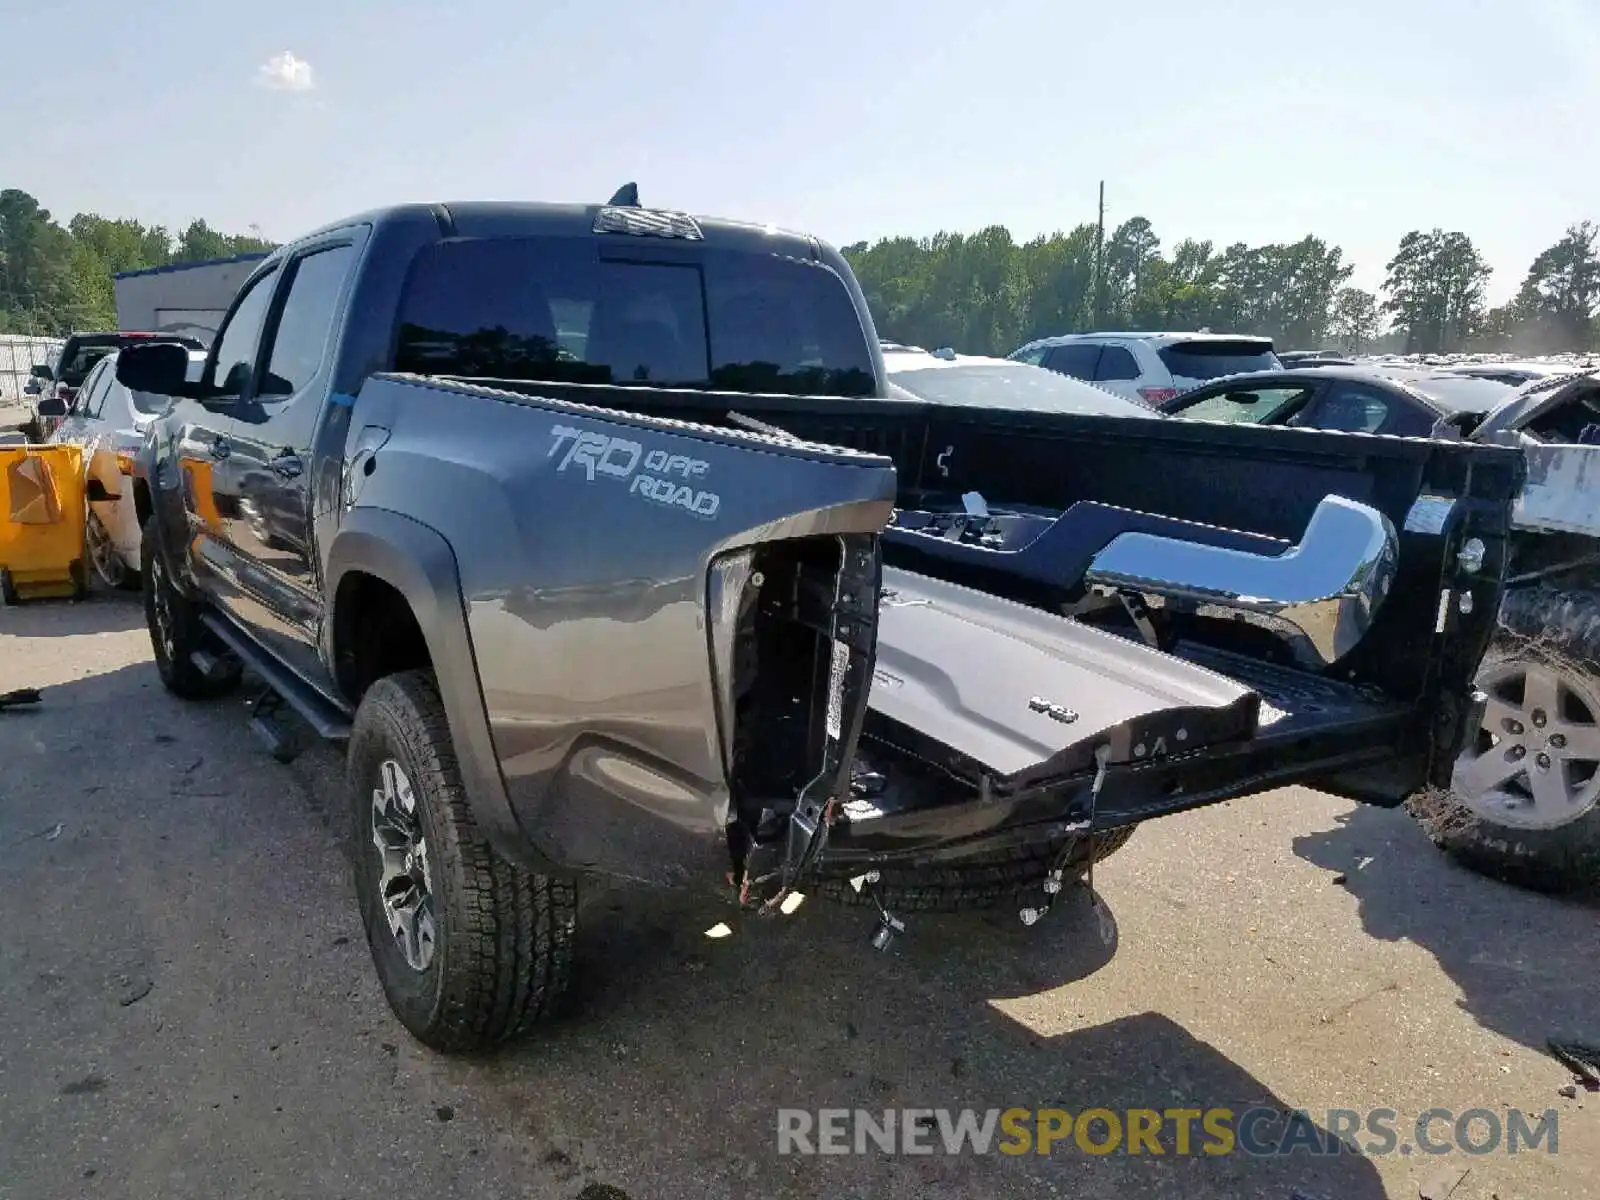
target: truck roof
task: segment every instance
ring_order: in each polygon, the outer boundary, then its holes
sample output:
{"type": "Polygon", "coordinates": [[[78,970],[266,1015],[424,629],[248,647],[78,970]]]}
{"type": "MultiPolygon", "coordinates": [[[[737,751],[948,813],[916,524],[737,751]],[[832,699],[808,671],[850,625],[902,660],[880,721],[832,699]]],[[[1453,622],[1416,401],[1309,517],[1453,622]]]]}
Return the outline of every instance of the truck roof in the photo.
{"type": "Polygon", "coordinates": [[[356,224],[369,224],[375,228],[394,221],[414,221],[420,216],[431,215],[445,236],[481,238],[590,235],[595,231],[596,219],[603,209],[629,209],[645,216],[687,216],[698,228],[704,245],[722,249],[763,251],[814,260],[819,243],[813,236],[773,226],[641,206],[523,201],[450,201],[446,202],[402,204],[373,209],[326,224],[295,239],[296,243],[356,224]]]}

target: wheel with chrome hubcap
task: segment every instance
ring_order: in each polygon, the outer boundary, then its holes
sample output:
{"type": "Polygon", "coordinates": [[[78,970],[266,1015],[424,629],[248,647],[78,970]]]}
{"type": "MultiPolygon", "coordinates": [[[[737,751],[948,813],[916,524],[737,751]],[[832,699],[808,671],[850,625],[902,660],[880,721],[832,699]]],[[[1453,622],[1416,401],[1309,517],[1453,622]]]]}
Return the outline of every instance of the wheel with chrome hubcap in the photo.
{"type": "Polygon", "coordinates": [[[1409,806],[1434,841],[1459,861],[1481,873],[1536,890],[1559,893],[1600,887],[1600,597],[1589,591],[1538,587],[1508,593],[1502,607],[1501,629],[1482,663],[1475,685],[1488,697],[1482,722],[1455,762],[1450,791],[1415,798],[1409,806]]]}
{"type": "Polygon", "coordinates": [[[388,1003],[402,1023],[420,1042],[445,1052],[479,1051],[520,1034],[555,1013],[570,981],[576,898],[574,883],[530,872],[494,853],[477,825],[464,789],[438,687],[426,671],[407,671],[378,679],[361,698],[350,737],[346,775],[357,898],[374,964],[388,1003]]]}
{"type": "Polygon", "coordinates": [[[138,590],[140,586],[140,575],[125,562],[104,525],[91,509],[86,516],[85,541],[90,563],[96,575],[106,586],[115,590],[138,590]]]}

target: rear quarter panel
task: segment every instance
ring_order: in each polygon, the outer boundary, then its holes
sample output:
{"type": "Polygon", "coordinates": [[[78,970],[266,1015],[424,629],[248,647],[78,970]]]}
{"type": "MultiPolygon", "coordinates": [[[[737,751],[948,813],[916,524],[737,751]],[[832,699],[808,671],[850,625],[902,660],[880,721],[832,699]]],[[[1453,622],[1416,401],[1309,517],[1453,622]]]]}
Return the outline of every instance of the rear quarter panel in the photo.
{"type": "Polygon", "coordinates": [[[644,829],[712,846],[722,836],[729,796],[715,709],[706,613],[708,565],[716,555],[768,540],[830,533],[877,532],[888,519],[895,497],[895,471],[887,458],[828,448],[786,446],[772,439],[460,385],[436,386],[406,376],[375,376],[356,398],[349,428],[352,447],[371,426],[389,431],[372,464],[346,473],[346,503],[398,512],[438,531],[453,550],[495,758],[518,822],[547,858],[564,866],[650,879],[684,859],[667,845],[628,845],[644,829]],[[662,819],[635,821],[640,809],[662,819]]]}

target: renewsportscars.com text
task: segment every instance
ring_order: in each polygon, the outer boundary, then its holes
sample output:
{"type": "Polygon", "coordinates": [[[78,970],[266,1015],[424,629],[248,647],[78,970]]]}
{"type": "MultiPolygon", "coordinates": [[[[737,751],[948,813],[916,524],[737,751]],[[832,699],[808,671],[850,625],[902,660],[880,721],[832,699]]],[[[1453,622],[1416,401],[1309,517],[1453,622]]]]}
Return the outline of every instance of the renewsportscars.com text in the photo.
{"type": "Polygon", "coordinates": [[[787,1155],[910,1154],[1042,1154],[1061,1153],[1202,1156],[1338,1156],[1559,1153],[1557,1110],[1531,1114],[1516,1110],[1430,1108],[1408,1119],[1393,1109],[1330,1109],[1314,1117],[1308,1110],[1195,1108],[1153,1109],[987,1109],[779,1109],[777,1115],[778,1153],[787,1155]]]}

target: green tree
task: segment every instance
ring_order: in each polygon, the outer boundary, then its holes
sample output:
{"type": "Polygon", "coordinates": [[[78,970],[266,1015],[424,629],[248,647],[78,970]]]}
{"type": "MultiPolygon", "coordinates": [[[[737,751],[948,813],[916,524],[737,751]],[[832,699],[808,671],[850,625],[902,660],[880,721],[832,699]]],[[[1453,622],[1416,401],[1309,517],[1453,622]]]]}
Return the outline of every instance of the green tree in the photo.
{"type": "Polygon", "coordinates": [[[1387,265],[1385,310],[1394,316],[1396,325],[1405,330],[1405,352],[1435,353],[1460,349],[1474,334],[1484,318],[1484,291],[1492,271],[1466,234],[1435,229],[1429,232],[1413,231],[1403,237],[1396,254],[1387,265]]]}
{"type": "Polygon", "coordinates": [[[1330,332],[1342,349],[1349,353],[1360,354],[1370,352],[1372,344],[1381,332],[1382,319],[1378,299],[1373,293],[1354,287],[1342,287],[1335,296],[1330,319],[1330,332]]]}
{"type": "Polygon", "coordinates": [[[1594,345],[1596,313],[1600,306],[1600,228],[1585,220],[1568,228],[1561,239],[1535,257],[1514,304],[1519,340],[1534,350],[1582,350],[1594,345]]]}

